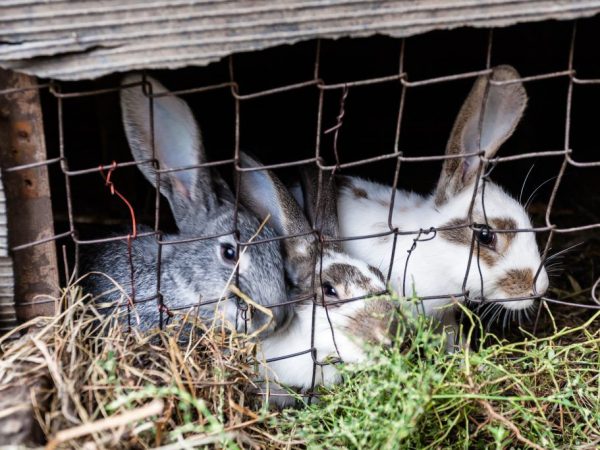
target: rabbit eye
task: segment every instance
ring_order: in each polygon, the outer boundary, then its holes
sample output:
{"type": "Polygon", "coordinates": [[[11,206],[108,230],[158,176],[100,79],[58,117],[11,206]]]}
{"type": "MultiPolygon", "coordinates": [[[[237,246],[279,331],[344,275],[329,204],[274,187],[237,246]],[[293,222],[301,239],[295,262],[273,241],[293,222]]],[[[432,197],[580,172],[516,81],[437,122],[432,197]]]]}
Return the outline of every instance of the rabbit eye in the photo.
{"type": "Polygon", "coordinates": [[[237,255],[236,248],[231,244],[227,243],[223,243],[222,245],[221,243],[221,257],[226,261],[231,262],[235,262],[237,259],[237,255]]]}
{"type": "Polygon", "coordinates": [[[322,286],[324,294],[325,295],[331,297],[339,298],[338,294],[336,290],[329,282],[325,282],[322,286]]]}
{"type": "Polygon", "coordinates": [[[483,245],[489,247],[494,247],[496,239],[496,234],[486,225],[481,225],[479,229],[476,232],[476,237],[478,242],[483,245]]]}

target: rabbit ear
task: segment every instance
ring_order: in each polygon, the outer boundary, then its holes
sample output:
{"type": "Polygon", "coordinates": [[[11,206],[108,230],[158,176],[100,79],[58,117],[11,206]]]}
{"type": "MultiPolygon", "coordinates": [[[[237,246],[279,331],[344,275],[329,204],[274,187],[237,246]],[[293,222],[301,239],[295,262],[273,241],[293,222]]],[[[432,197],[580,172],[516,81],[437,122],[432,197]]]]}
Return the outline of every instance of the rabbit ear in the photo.
{"type": "MultiPolygon", "coordinates": [[[[312,224],[314,229],[319,230],[324,236],[336,239],[339,235],[339,228],[337,210],[337,191],[334,178],[331,172],[319,171],[316,167],[310,166],[302,169],[301,174],[301,180],[305,203],[304,207],[309,220],[312,224]]],[[[329,247],[335,247],[341,252],[341,246],[337,243],[330,243],[329,247]]]]}
{"type": "Polygon", "coordinates": [[[231,205],[232,208],[235,203],[235,196],[229,187],[227,183],[221,176],[218,172],[215,171],[211,173],[218,199],[221,204],[225,203],[231,205]]]}
{"type": "MultiPolygon", "coordinates": [[[[446,155],[458,155],[484,151],[486,158],[492,158],[501,146],[512,134],[522,116],[527,103],[527,96],[522,83],[494,84],[489,81],[508,81],[520,78],[518,72],[511,66],[505,65],[496,67],[489,76],[480,76],[475,82],[456,119],[446,149],[446,155]]],[[[444,162],[442,173],[436,191],[436,202],[438,206],[474,182],[481,162],[478,155],[455,159],[449,159],[444,162]]]]}
{"type": "MultiPolygon", "coordinates": [[[[257,215],[262,220],[270,216],[268,223],[280,236],[286,236],[309,232],[311,228],[300,207],[280,180],[269,170],[252,171],[240,172],[240,190],[239,197],[242,204],[257,215]]],[[[316,240],[313,234],[308,234],[301,236],[284,239],[283,243],[286,255],[286,269],[293,284],[297,285],[308,279],[314,271],[315,264],[314,257],[314,249],[316,240]]],[[[241,168],[258,168],[262,165],[246,153],[240,152],[240,158],[241,168]]]]}
{"type": "MultiPolygon", "coordinates": [[[[139,162],[156,159],[161,169],[171,169],[195,165],[206,162],[199,129],[191,111],[186,102],[175,96],[162,96],[153,98],[154,146],[155,154],[153,155],[150,99],[144,92],[142,86],[137,85],[122,90],[120,96],[122,118],[126,134],[134,159],[139,162]]],[[[168,200],[180,231],[187,231],[197,229],[197,221],[205,218],[217,204],[217,198],[214,192],[209,169],[203,168],[195,168],[186,170],[162,173],[160,177],[160,191],[168,200]]],[[[137,166],[151,184],[156,185],[156,173],[150,161],[137,166]]],[[[152,85],[152,94],[163,93],[167,91],[159,82],[151,78],[145,78],[152,85]]],[[[141,75],[132,75],[125,78],[121,84],[141,83],[142,79],[141,75]]]]}

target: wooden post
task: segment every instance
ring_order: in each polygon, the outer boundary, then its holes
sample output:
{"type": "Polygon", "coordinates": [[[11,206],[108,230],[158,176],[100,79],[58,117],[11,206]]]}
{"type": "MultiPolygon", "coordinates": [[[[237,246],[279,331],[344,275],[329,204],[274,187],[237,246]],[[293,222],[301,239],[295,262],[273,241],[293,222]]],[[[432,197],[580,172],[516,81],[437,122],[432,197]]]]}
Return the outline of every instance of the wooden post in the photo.
{"type": "MultiPolygon", "coordinates": [[[[37,82],[34,77],[0,69],[0,90],[16,90],[0,95],[0,163],[3,169],[47,160],[41,107],[37,89],[19,90],[34,87],[37,82]]],[[[17,171],[3,171],[3,180],[7,204],[8,232],[8,241],[11,248],[53,236],[54,232],[52,209],[47,165],[17,171]]],[[[48,302],[50,296],[57,297],[59,284],[55,241],[45,243],[12,252],[15,281],[16,314],[19,321],[25,321],[40,315],[53,315],[55,311],[55,302],[48,302]]]]}

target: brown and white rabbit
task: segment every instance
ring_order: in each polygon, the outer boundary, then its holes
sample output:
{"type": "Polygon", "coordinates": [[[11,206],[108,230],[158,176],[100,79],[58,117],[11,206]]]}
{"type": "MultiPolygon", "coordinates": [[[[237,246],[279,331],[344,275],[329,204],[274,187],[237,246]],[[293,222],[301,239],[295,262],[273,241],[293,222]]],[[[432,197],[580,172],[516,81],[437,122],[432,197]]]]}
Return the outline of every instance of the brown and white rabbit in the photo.
{"type": "MultiPolygon", "coordinates": [[[[349,364],[361,361],[366,357],[365,344],[391,345],[397,324],[396,305],[384,297],[370,298],[386,292],[384,277],[378,269],[345,253],[337,242],[324,242],[322,250],[312,228],[318,230],[325,239],[335,239],[338,235],[335,186],[328,177],[323,177],[320,201],[317,207],[316,190],[317,177],[315,173],[305,173],[304,196],[312,226],[289,191],[271,171],[263,170],[242,172],[240,182],[240,195],[242,203],[261,217],[270,216],[269,223],[280,236],[301,235],[283,240],[286,268],[293,288],[292,297],[298,298],[309,294],[308,298],[293,305],[293,312],[288,324],[259,342],[259,357],[267,362],[269,370],[264,372],[265,376],[271,375],[276,383],[291,386],[305,390],[311,387],[313,378],[313,358],[318,363],[315,375],[315,385],[330,385],[339,381],[339,374],[335,365],[326,362],[341,360],[349,364]]],[[[242,154],[241,162],[243,168],[259,168],[260,164],[247,155],[242,154]]]]}
{"type": "MultiPolygon", "coordinates": [[[[478,78],[457,116],[446,149],[446,156],[470,155],[464,157],[445,160],[436,190],[427,197],[401,190],[396,191],[393,207],[392,226],[399,230],[390,283],[396,291],[410,295],[414,292],[420,297],[426,297],[422,304],[426,314],[436,316],[448,325],[455,325],[453,311],[447,307],[453,300],[450,294],[463,303],[463,281],[468,270],[465,287],[470,301],[480,301],[482,297],[493,310],[492,317],[526,314],[534,303],[533,297],[543,295],[548,287],[548,276],[542,263],[534,232],[514,232],[533,228],[525,208],[499,186],[489,181],[483,183],[478,175],[482,170],[478,152],[484,152],[486,158],[494,157],[499,148],[512,134],[523,114],[527,101],[526,92],[519,78],[517,71],[509,66],[497,66],[490,75],[478,78]],[[409,253],[419,230],[430,230],[432,226],[440,231],[421,234],[414,250],[409,253]],[[470,215],[470,207],[475,190],[474,207],[470,215]],[[490,79],[500,83],[490,83],[490,79]]],[[[342,237],[362,236],[389,231],[388,220],[392,191],[391,187],[354,177],[340,177],[339,182],[338,209],[342,237]]],[[[344,241],[344,248],[350,254],[365,261],[387,273],[391,261],[394,235],[375,238],[344,241]]]]}

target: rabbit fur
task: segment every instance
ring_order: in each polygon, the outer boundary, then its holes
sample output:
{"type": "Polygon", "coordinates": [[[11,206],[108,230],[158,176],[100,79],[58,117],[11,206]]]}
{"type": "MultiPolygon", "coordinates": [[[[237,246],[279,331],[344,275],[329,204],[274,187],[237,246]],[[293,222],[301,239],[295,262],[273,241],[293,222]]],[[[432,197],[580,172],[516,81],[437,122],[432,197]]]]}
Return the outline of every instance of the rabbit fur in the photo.
{"type": "MultiPolygon", "coordinates": [[[[339,237],[335,185],[330,175],[319,178],[317,171],[305,171],[303,175],[303,191],[307,217],[286,187],[271,171],[263,169],[241,173],[240,190],[241,201],[261,217],[271,215],[270,223],[280,236],[302,235],[285,239],[283,243],[288,274],[293,286],[292,298],[308,294],[310,298],[295,303],[292,318],[288,324],[260,341],[259,356],[269,363],[265,376],[270,375],[276,383],[292,386],[305,390],[312,386],[314,366],[315,385],[330,385],[339,382],[339,372],[334,364],[323,364],[329,361],[343,361],[350,364],[364,361],[367,356],[365,345],[391,346],[397,325],[396,304],[381,295],[386,289],[384,277],[378,269],[345,253],[339,243],[331,240],[339,237]],[[321,249],[313,230],[319,232],[325,239],[321,249]],[[317,183],[321,183],[320,196],[317,201],[317,183]],[[288,213],[284,218],[278,213],[285,209],[288,213]],[[295,356],[281,359],[277,358],[291,354],[295,356]],[[285,220],[294,216],[294,221],[285,220]]],[[[260,164],[247,154],[241,154],[241,162],[244,168],[261,168],[260,164]]]]}
{"type": "MultiPolygon", "coordinates": [[[[542,261],[534,232],[505,231],[533,228],[525,208],[499,186],[490,181],[482,182],[480,175],[483,169],[480,156],[468,154],[483,152],[486,158],[493,158],[500,147],[512,134],[523,114],[527,101],[526,93],[516,70],[509,66],[497,66],[489,76],[481,76],[476,80],[455,121],[446,149],[446,155],[461,157],[445,160],[436,189],[428,197],[401,190],[396,190],[391,223],[398,231],[391,278],[392,288],[402,294],[423,296],[422,306],[426,314],[437,317],[457,331],[454,310],[447,307],[454,301],[465,302],[462,285],[470,262],[464,289],[471,301],[480,302],[483,297],[486,305],[502,305],[504,314],[526,314],[535,302],[532,297],[544,295],[548,287],[548,277],[542,261]],[[423,230],[413,252],[407,252],[413,245],[417,230],[423,230]],[[430,231],[431,226],[439,229],[435,234],[430,231]],[[475,192],[472,212],[470,207],[475,192]]],[[[360,236],[389,231],[388,220],[392,191],[391,187],[356,177],[338,177],[338,207],[341,234],[345,237],[360,236]]],[[[375,238],[344,241],[344,248],[351,255],[387,272],[391,263],[394,235],[375,238]]]]}
{"type": "MultiPolygon", "coordinates": [[[[150,97],[143,92],[141,75],[130,75],[123,80],[123,85],[132,86],[122,89],[120,98],[123,123],[131,151],[139,169],[151,184],[156,185],[157,173],[153,164],[155,159],[161,169],[189,169],[160,172],[160,192],[168,201],[178,229],[178,233],[161,236],[163,243],[160,254],[156,236],[141,236],[131,240],[131,254],[136,304],[131,316],[139,318],[139,327],[145,329],[158,325],[156,261],[161,260],[160,289],[164,304],[169,311],[187,311],[199,305],[199,315],[204,319],[223,318],[241,331],[253,332],[259,330],[268,335],[288,320],[293,308],[287,304],[287,290],[280,242],[274,241],[238,248],[233,235],[234,217],[235,198],[218,174],[205,167],[188,168],[207,162],[200,132],[189,106],[180,98],[168,95],[153,97],[154,153],[150,123],[150,97]],[[250,298],[271,310],[272,319],[258,310],[242,318],[237,304],[242,301],[229,292],[228,285],[236,281],[234,274],[236,263],[239,267],[238,288],[250,298]],[[192,240],[204,236],[218,236],[203,240],[192,240]],[[192,241],[176,243],[188,239],[192,241]]],[[[87,290],[97,297],[98,302],[124,303],[132,290],[127,241],[123,239],[83,248],[82,260],[84,271],[93,273],[84,280],[87,290]],[[122,289],[116,288],[115,281],[122,289]]],[[[259,231],[256,240],[272,239],[277,236],[269,226],[261,227],[261,223],[253,213],[240,206],[237,221],[240,242],[247,242],[259,231]]],[[[146,78],[154,94],[168,92],[157,80],[146,78]]],[[[138,235],[151,230],[148,226],[140,226],[138,235]]]]}

